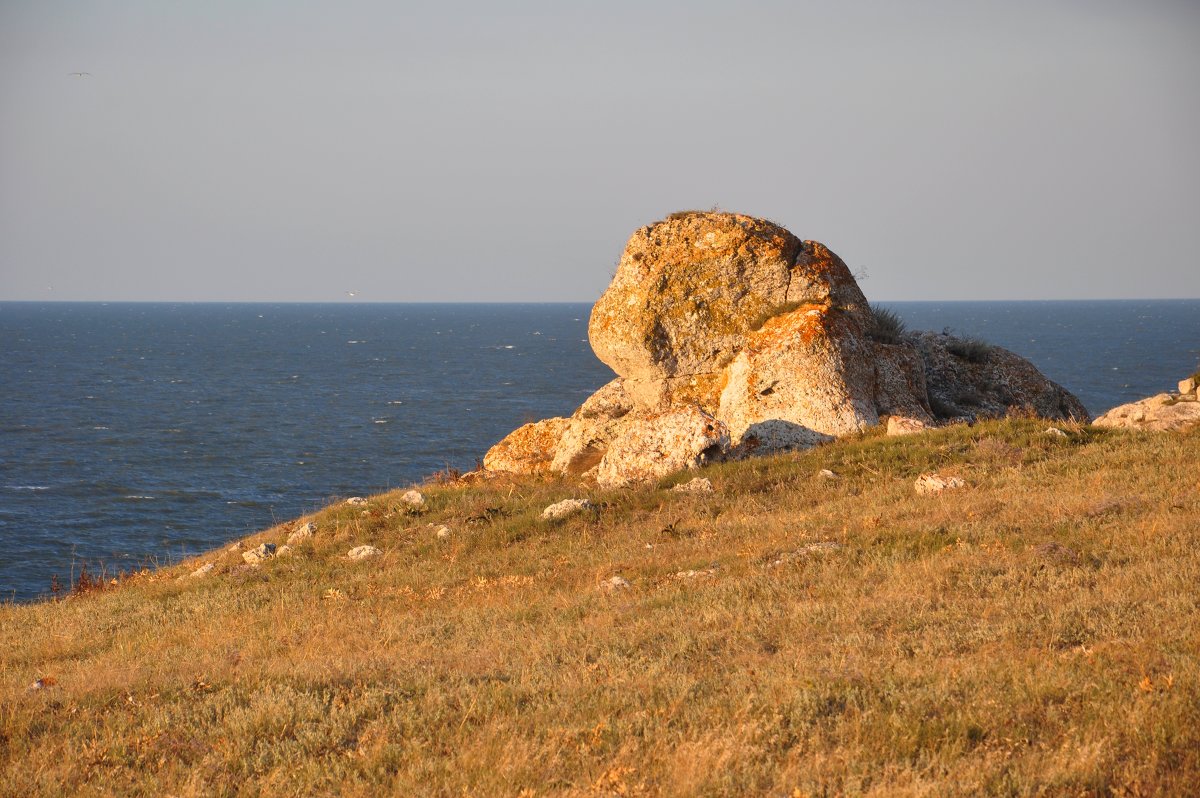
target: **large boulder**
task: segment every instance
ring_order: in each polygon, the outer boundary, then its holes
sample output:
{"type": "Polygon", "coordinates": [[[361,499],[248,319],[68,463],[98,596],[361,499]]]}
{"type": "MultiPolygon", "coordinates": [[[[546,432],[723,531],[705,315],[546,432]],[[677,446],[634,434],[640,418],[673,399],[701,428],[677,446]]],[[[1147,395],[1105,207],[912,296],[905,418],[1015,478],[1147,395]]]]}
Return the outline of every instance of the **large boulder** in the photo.
{"type": "Polygon", "coordinates": [[[557,418],[522,426],[490,450],[483,462],[488,470],[594,476],[601,485],[614,486],[655,478],[719,458],[807,447],[860,431],[886,420],[894,434],[918,432],[948,420],[967,420],[1018,413],[1086,422],[1088,414],[1076,398],[1014,353],[978,342],[930,333],[908,333],[872,311],[844,262],[819,242],[802,241],[771,222],[731,213],[686,212],[638,230],[628,241],[612,283],[593,308],[588,333],[594,352],[618,374],[567,419],[557,418]]]}
{"type": "Polygon", "coordinates": [[[636,231],[625,247],[612,283],[592,309],[588,337],[598,357],[624,379],[626,390],[637,406],[650,411],[689,401],[712,413],[719,403],[721,371],[745,345],[745,337],[767,319],[800,304],[829,304],[850,313],[866,314],[867,303],[845,264],[823,245],[803,241],[773,223],[740,214],[687,211],[636,231]]]}

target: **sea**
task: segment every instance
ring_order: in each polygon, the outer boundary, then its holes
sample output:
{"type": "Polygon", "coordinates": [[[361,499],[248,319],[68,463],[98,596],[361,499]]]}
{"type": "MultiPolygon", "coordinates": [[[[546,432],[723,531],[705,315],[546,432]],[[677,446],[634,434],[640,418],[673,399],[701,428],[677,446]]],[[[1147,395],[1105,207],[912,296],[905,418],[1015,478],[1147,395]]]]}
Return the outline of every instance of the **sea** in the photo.
{"type": "MultiPolygon", "coordinates": [[[[586,338],[590,304],[406,304],[0,303],[0,600],[22,602],[49,596],[53,578],[67,585],[83,567],[106,575],[169,564],[343,498],[412,484],[442,469],[473,469],[490,445],[524,422],[571,413],[591,392],[614,376],[592,353],[586,338]]],[[[911,329],[948,330],[1010,348],[1077,395],[1092,414],[1171,388],[1200,365],[1200,300],[886,303],[911,329]]]]}

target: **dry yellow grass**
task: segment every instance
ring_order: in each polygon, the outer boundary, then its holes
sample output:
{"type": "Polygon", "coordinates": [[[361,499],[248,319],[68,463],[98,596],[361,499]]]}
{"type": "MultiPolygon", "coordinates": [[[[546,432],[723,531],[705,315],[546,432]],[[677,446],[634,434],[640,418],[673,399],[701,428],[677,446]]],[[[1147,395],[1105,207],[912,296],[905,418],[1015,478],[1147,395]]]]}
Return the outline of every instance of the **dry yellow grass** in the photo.
{"type": "MultiPolygon", "coordinates": [[[[609,493],[558,480],[494,480],[468,486],[426,486],[427,509],[414,516],[391,494],[317,513],[317,540],[256,570],[235,568],[241,556],[222,552],[105,591],[55,603],[0,607],[0,794],[7,795],[1035,795],[1182,795],[1200,783],[1200,468],[1200,435],[1140,435],[1071,427],[1067,439],[1044,435],[1045,422],[1012,420],[900,439],[866,437],[795,455],[711,467],[714,495],[670,492],[670,483],[609,493]],[[964,478],[969,487],[934,497],[916,496],[912,480],[934,469],[964,478]],[[590,497],[599,511],[554,523],[539,520],[542,507],[568,496],[590,497]],[[350,563],[344,552],[369,542],[385,552],[371,561],[350,563]],[[219,565],[208,578],[177,578],[207,560],[219,565]],[[632,586],[607,593],[597,584],[619,573],[632,586]],[[443,523],[454,531],[443,541],[433,531],[443,523]]],[[[282,543],[293,523],[252,539],[282,543]]]]}

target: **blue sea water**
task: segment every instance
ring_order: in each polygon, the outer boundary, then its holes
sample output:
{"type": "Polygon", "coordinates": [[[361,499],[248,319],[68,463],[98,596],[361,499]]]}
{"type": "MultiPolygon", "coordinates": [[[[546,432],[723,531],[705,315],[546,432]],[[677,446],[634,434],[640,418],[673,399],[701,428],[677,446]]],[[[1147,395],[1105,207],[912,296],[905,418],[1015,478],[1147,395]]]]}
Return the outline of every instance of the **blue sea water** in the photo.
{"type": "MultiPolygon", "coordinates": [[[[67,581],[82,563],[115,571],[179,559],[349,495],[363,495],[414,482],[446,466],[467,469],[499,438],[523,422],[571,412],[590,392],[613,377],[587,346],[588,304],[415,305],[0,303],[0,597],[24,601],[47,593],[52,573],[67,581]]],[[[1200,300],[1166,301],[890,303],[912,329],[933,329],[977,336],[1027,356],[1050,377],[1075,392],[1092,413],[1170,388],[1200,362],[1200,300]]]]}

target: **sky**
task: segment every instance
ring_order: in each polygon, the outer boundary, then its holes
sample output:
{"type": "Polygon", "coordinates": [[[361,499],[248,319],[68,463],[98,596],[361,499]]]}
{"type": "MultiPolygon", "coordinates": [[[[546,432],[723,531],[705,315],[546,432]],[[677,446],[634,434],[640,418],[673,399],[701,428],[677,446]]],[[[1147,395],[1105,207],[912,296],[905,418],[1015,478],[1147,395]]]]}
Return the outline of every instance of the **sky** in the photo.
{"type": "Polygon", "coordinates": [[[1001,2],[625,2],[370,2],[5,0],[0,5],[0,300],[343,301],[594,301],[608,284],[626,240],[635,229],[678,210],[717,207],[768,218],[841,254],[871,300],[1200,298],[1200,3],[1187,0],[1005,0],[1001,2]]]}

